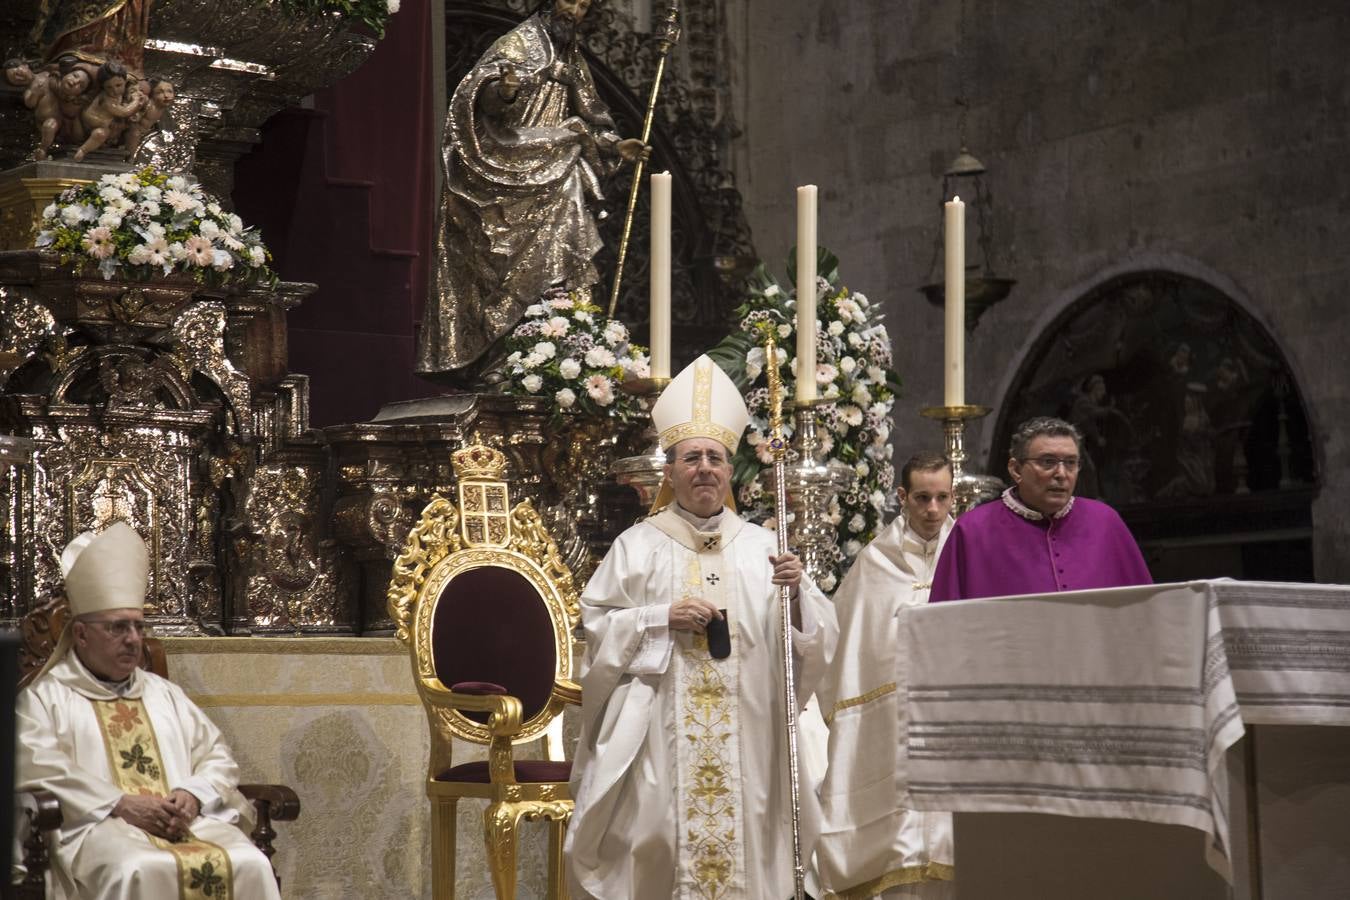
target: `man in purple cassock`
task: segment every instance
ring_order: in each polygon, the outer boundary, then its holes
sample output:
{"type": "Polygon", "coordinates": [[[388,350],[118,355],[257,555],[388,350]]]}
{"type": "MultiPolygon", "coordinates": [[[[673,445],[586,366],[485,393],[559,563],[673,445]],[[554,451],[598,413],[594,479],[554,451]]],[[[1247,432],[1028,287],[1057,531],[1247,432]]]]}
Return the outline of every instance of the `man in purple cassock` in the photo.
{"type": "Polygon", "coordinates": [[[1008,470],[1015,484],[1000,499],[970,510],[958,519],[938,560],[929,602],[1113,587],[1153,583],[1135,540],[1118,514],[1107,504],[1073,495],[1081,458],[1081,435],[1073,425],[1057,418],[1038,417],[1021,424],[1013,435],[1008,470]]]}

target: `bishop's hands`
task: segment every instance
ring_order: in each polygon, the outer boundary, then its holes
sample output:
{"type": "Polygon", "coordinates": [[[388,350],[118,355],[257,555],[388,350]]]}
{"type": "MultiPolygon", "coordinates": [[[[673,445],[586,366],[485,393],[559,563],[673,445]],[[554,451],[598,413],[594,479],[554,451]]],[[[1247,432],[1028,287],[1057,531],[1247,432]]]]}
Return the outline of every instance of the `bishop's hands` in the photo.
{"type": "Polygon", "coordinates": [[[177,841],[185,839],[189,834],[190,825],[200,812],[200,802],[188,790],[176,789],[167,797],[125,794],[113,808],[112,815],[152,835],[166,840],[177,841]]]}
{"type": "Polygon", "coordinates": [[[800,583],[804,570],[803,565],[797,556],[789,551],[777,556],[770,554],[768,559],[773,566],[772,584],[779,586],[789,586],[791,595],[794,599],[798,596],[800,583]]]}
{"type": "Polygon", "coordinates": [[[718,608],[708,600],[696,597],[691,597],[678,600],[670,606],[668,625],[672,630],[699,633],[705,633],[708,622],[715,618],[724,618],[718,608]]]}

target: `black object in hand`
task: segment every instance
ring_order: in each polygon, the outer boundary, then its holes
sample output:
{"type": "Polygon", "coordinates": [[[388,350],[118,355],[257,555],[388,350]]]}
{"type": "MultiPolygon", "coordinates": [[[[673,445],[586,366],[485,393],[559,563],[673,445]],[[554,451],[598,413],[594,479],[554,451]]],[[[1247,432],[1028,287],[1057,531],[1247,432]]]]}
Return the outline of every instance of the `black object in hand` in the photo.
{"type": "Polygon", "coordinates": [[[719,610],[721,617],[711,619],[706,625],[706,634],[710,655],[716,659],[724,659],[730,656],[731,649],[729,631],[729,623],[726,609],[719,610]]]}

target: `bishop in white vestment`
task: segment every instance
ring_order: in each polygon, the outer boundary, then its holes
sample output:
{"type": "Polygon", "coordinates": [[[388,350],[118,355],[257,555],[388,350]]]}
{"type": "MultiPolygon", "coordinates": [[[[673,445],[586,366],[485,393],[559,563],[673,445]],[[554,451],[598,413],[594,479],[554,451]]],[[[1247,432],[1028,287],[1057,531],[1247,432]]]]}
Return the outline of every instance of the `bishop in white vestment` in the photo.
{"type": "Polygon", "coordinates": [[[53,849],[48,897],[102,900],[171,900],[176,897],[280,900],[271,865],[237,826],[247,803],[237,792],[238,769],[217,728],[175,684],[140,668],[148,562],[146,547],[134,530],[120,521],[99,534],[88,532],[74,539],[61,557],[72,619],[42,674],[17,697],[18,788],[50,790],[58,798],[64,818],[53,849]]]}
{"type": "MultiPolygon", "coordinates": [[[[792,815],[787,769],[779,584],[795,588],[792,641],[799,703],[804,703],[827,666],[837,633],[832,607],[791,553],[778,556],[774,534],[742,519],[729,507],[730,459],[749,416],[732,381],[705,356],[673,380],[652,411],[669,461],[661,504],[673,493],[675,502],[620,535],[580,598],[587,643],[582,732],[571,779],[575,803],[566,846],[574,898],[663,900],[668,897],[782,900],[793,891],[792,815]],[[728,626],[729,648],[710,645],[706,628],[713,619],[728,626]]],[[[809,862],[819,812],[802,772],[803,860],[809,862]]]]}
{"type": "Polygon", "coordinates": [[[905,703],[896,686],[905,684],[903,643],[898,616],[903,608],[925,604],[941,547],[951,529],[952,473],[948,461],[939,454],[918,454],[903,467],[898,492],[902,512],[861,553],[833,597],[841,633],[837,652],[817,692],[829,729],[829,765],[820,796],[824,820],[816,859],[824,886],[843,900],[877,897],[946,900],[954,896],[952,822],[950,813],[914,811],[899,804],[905,780],[897,765],[897,752],[904,733],[905,703]]]}

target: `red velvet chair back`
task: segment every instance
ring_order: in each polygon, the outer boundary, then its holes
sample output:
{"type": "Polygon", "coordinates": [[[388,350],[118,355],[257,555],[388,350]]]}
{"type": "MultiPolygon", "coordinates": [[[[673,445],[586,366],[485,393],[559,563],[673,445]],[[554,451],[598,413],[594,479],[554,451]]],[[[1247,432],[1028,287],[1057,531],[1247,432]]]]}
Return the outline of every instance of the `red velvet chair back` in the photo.
{"type": "MultiPolygon", "coordinates": [[[[437,678],[448,687],[465,682],[487,682],[503,686],[522,702],[524,722],[543,711],[549,699],[557,672],[556,627],[544,598],[529,579],[514,570],[486,565],[459,572],[443,588],[433,613],[432,630],[433,663],[437,678]]],[[[486,722],[486,713],[464,713],[477,722],[486,722]]]]}

